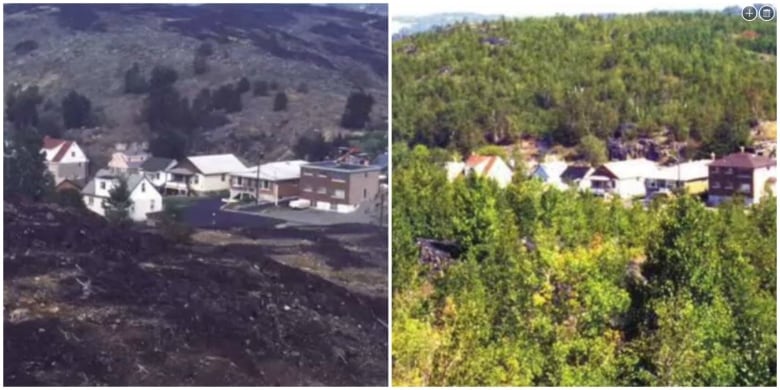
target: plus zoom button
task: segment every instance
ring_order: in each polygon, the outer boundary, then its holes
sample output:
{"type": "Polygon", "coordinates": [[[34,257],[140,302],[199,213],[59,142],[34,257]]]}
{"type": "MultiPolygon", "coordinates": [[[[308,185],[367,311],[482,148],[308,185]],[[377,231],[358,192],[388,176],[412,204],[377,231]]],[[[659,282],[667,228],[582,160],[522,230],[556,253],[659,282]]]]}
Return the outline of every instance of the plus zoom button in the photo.
{"type": "Polygon", "coordinates": [[[758,15],[758,13],[755,7],[751,6],[745,6],[742,11],[742,15],[743,19],[747,21],[751,21],[755,20],[758,15]]]}

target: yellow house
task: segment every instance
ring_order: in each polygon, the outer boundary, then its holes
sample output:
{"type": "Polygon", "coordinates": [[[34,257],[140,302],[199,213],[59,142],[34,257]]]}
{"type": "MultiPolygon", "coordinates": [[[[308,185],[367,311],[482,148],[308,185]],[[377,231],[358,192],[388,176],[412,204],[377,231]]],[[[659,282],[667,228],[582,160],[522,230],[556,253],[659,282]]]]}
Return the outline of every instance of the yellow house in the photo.
{"type": "Polygon", "coordinates": [[[708,166],[713,160],[697,160],[660,168],[653,174],[648,176],[645,181],[645,184],[648,195],[652,195],[656,193],[669,193],[681,190],[689,194],[701,194],[707,192],[708,188],[708,166]]]}

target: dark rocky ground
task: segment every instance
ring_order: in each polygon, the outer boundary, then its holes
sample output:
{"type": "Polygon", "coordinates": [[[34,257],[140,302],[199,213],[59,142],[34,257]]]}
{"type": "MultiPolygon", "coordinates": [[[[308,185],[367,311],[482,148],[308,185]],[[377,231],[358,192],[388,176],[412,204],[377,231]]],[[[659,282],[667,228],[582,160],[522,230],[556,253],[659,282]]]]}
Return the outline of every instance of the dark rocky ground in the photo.
{"type": "Polygon", "coordinates": [[[206,6],[93,4],[76,9],[79,17],[63,17],[62,6],[4,5],[4,89],[11,84],[36,85],[51,103],[45,111],[39,106],[40,116],[58,117],[62,98],[73,89],[90,98],[99,125],[93,128],[68,131],[67,135],[85,144],[90,155],[100,158],[108,157],[108,148],[118,141],[140,141],[148,139],[150,133],[140,118],[143,96],[124,94],[124,73],[137,61],[146,77],[155,65],[171,66],[178,72],[177,90],[191,101],[202,88],[215,89],[223,84],[236,82],[242,77],[276,82],[289,94],[288,110],[278,112],[272,111],[273,97],[254,97],[250,91],[242,96],[243,111],[227,115],[231,123],[225,126],[204,130],[195,152],[231,152],[254,161],[262,152],[268,160],[290,157],[291,147],[300,136],[317,130],[330,134],[346,132],[339,123],[349,93],[356,88],[362,88],[373,95],[376,103],[372,111],[372,122],[381,124],[387,116],[387,16],[324,6],[288,5],[212,5],[206,6]],[[204,42],[212,43],[215,53],[208,58],[209,72],[199,75],[193,73],[194,50],[204,42]],[[301,82],[307,85],[308,93],[296,91],[301,82]]]}
{"type": "MultiPolygon", "coordinates": [[[[4,203],[4,384],[9,385],[317,385],[387,385],[387,297],[361,294],[271,259],[280,253],[269,242],[301,239],[293,229],[256,229],[244,232],[249,237],[263,241],[265,245],[223,242],[212,246],[200,240],[188,245],[175,244],[152,232],[123,230],[109,225],[99,217],[50,206],[4,203]]],[[[309,255],[346,260],[331,266],[370,267],[345,253],[343,247],[329,239],[322,240],[313,232],[305,232],[308,247],[299,246],[297,257],[309,255]]],[[[375,246],[375,253],[387,252],[386,239],[362,239],[360,246],[375,246]]]]}

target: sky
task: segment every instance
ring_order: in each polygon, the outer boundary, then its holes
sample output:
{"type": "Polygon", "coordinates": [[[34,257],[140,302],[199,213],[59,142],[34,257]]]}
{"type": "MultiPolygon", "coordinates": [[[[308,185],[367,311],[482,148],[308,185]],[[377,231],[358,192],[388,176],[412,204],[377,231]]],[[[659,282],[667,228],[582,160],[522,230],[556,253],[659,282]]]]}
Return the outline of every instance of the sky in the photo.
{"type": "Polygon", "coordinates": [[[484,14],[499,14],[518,17],[529,16],[551,16],[557,14],[608,13],[638,13],[656,10],[690,10],[695,9],[718,10],[735,5],[741,6],[754,3],[745,1],[731,0],[662,0],[640,1],[625,0],[621,1],[609,0],[579,0],[557,1],[543,0],[539,1],[485,0],[460,0],[438,1],[412,0],[391,0],[391,15],[398,16],[422,16],[435,13],[452,12],[470,12],[484,14]]]}

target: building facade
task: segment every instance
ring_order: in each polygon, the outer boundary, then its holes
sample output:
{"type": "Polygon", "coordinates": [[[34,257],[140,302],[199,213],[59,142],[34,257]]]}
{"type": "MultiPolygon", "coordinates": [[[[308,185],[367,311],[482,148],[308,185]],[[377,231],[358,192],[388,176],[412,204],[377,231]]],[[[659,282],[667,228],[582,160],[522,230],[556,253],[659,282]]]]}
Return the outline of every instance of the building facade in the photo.
{"type": "Polygon", "coordinates": [[[88,183],[82,191],[82,195],[84,203],[88,209],[102,216],[106,216],[106,206],[105,202],[109,199],[111,191],[117,186],[122,178],[126,180],[130,197],[132,203],[128,211],[130,219],[134,221],[145,221],[147,218],[147,214],[157,212],[163,210],[162,196],[148,179],[142,174],[131,174],[127,175],[114,172],[109,169],[104,169],[99,171],[95,177],[88,183]]]}
{"type": "Polygon", "coordinates": [[[300,191],[300,198],[305,201],[313,208],[341,212],[353,212],[362,204],[368,202],[376,197],[379,190],[379,177],[382,167],[369,165],[354,165],[328,161],[308,164],[301,167],[301,174],[299,187],[300,191]]]}
{"type": "Polygon", "coordinates": [[[48,170],[53,176],[55,186],[64,180],[71,180],[82,183],[87,179],[89,160],[84,152],[76,142],[67,140],[57,139],[46,136],[43,141],[43,147],[41,152],[45,154],[46,164],[48,170]]]}
{"type": "Polygon", "coordinates": [[[300,192],[299,185],[301,173],[301,167],[309,162],[302,160],[276,162],[265,164],[240,172],[235,172],[230,175],[230,201],[252,200],[277,203],[281,201],[290,200],[298,197],[300,192]]]}
{"type": "Polygon", "coordinates": [[[760,202],[761,198],[773,189],[766,188],[776,179],[776,160],[763,156],[759,156],[743,152],[728,155],[709,164],[708,180],[709,184],[708,203],[712,205],[717,205],[736,196],[742,196],[748,205],[760,202]]]}

